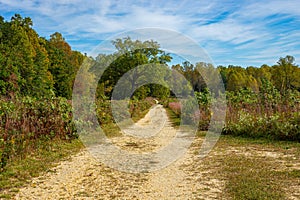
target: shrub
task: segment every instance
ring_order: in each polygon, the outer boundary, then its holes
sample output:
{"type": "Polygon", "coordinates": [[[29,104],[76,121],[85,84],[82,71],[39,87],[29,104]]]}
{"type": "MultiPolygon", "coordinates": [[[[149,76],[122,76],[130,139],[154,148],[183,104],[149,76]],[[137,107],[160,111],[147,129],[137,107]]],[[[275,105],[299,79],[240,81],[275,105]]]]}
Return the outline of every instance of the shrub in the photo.
{"type": "Polygon", "coordinates": [[[300,141],[299,113],[300,109],[300,93],[297,91],[288,90],[285,94],[281,94],[270,82],[266,82],[262,86],[259,92],[256,93],[248,89],[242,89],[236,92],[227,92],[227,98],[228,102],[227,111],[226,124],[223,130],[223,134],[229,134],[256,137],[262,137],[280,140],[289,140],[300,141]]]}
{"type": "Polygon", "coordinates": [[[181,106],[180,102],[170,102],[169,101],[168,106],[177,116],[180,116],[181,112],[181,106]]]}
{"type": "MultiPolygon", "coordinates": [[[[99,124],[101,125],[111,123],[113,123],[113,119],[114,119],[111,108],[111,101],[113,101],[116,106],[124,104],[124,100],[108,100],[98,99],[96,102],[96,111],[98,119],[99,124]]],[[[140,115],[145,111],[149,109],[153,104],[154,106],[154,102],[153,98],[147,98],[142,100],[133,99],[129,101],[128,109],[130,116],[127,116],[126,111],[127,110],[121,110],[117,113],[121,116],[119,116],[119,119],[125,119],[128,117],[135,117],[140,115]]],[[[125,103],[127,103],[126,100],[125,103]]]]}
{"type": "Polygon", "coordinates": [[[0,151],[1,169],[5,166],[9,160],[14,158],[16,156],[24,156],[33,149],[38,148],[37,144],[39,140],[50,140],[56,138],[58,139],[69,140],[77,137],[74,125],[72,121],[72,116],[71,112],[72,108],[70,102],[63,98],[40,99],[36,99],[32,97],[23,97],[11,100],[5,99],[0,99],[0,151]]]}

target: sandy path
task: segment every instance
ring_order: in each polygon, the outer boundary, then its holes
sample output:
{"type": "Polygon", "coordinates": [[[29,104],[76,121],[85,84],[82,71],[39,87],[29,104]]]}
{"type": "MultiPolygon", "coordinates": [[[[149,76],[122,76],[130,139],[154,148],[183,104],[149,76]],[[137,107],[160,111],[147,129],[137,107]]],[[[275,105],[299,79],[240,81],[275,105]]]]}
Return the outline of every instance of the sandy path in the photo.
{"type": "MultiPolygon", "coordinates": [[[[168,166],[154,172],[140,173],[128,173],[110,168],[99,162],[86,150],[84,150],[67,161],[63,161],[49,172],[39,177],[33,179],[31,184],[24,188],[17,194],[16,199],[216,199],[220,195],[224,185],[223,181],[213,178],[213,172],[202,161],[198,159],[196,152],[201,144],[201,139],[196,139],[193,144],[199,143],[196,145],[192,145],[185,155],[168,166]]],[[[136,125],[152,129],[149,124],[153,123],[157,124],[159,120],[164,125],[160,132],[154,137],[141,137],[139,138],[128,135],[112,138],[112,142],[124,150],[130,151],[138,153],[154,151],[168,144],[172,138],[176,134],[176,130],[171,126],[170,122],[166,116],[165,110],[160,106],[156,106],[142,119],[136,125]]]]}
{"type": "MultiPolygon", "coordinates": [[[[295,156],[293,148],[286,151],[254,145],[242,145],[218,144],[208,156],[203,159],[199,159],[198,154],[203,138],[195,138],[185,154],[168,166],[155,171],[146,171],[143,173],[132,173],[124,172],[111,168],[100,162],[86,149],[82,150],[79,154],[72,156],[68,161],[63,161],[49,172],[39,177],[33,179],[31,183],[20,190],[15,199],[130,199],[223,199],[228,199],[224,190],[226,182],[226,177],[222,170],[223,160],[228,156],[233,157],[243,155],[252,158],[260,158],[264,160],[276,170],[280,171],[288,169],[291,170],[299,170],[300,166],[299,157],[295,156]]],[[[160,106],[156,106],[150,110],[148,114],[136,124],[136,127],[129,127],[126,134],[120,137],[111,138],[111,142],[123,150],[140,154],[147,152],[154,152],[170,143],[176,132],[167,117],[164,109],[160,106]],[[146,131],[142,137],[134,137],[131,135],[138,136],[142,136],[133,131],[138,127],[144,127],[146,131]],[[164,125],[163,127],[155,137],[149,137],[160,125],[164,125]],[[152,122],[159,125],[153,127],[152,122]]],[[[300,179],[283,186],[288,199],[300,199],[300,179]]],[[[93,150],[100,149],[96,146],[93,150]]],[[[113,153],[108,156],[115,156],[113,153]]]]}

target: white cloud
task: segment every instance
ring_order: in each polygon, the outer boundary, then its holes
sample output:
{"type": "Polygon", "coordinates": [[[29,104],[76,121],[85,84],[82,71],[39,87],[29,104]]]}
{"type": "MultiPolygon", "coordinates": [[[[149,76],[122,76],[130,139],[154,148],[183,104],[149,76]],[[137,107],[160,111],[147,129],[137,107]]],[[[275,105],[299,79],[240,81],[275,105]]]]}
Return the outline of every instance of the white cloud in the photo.
{"type": "Polygon", "coordinates": [[[47,36],[56,31],[61,32],[70,41],[71,45],[79,49],[83,48],[86,49],[90,42],[85,45],[83,41],[87,40],[91,41],[102,40],[117,33],[137,28],[152,27],[172,29],[183,33],[196,40],[200,45],[204,45],[215,60],[217,64],[221,64],[222,60],[232,61],[237,60],[241,63],[254,63],[255,57],[260,61],[265,58],[268,62],[276,56],[288,53],[292,54],[300,58],[300,53],[296,50],[300,48],[299,34],[300,20],[300,13],[299,9],[300,3],[298,0],[248,1],[244,2],[215,0],[205,1],[193,1],[189,0],[181,1],[171,0],[163,1],[159,0],[147,1],[141,1],[119,0],[115,1],[105,0],[94,0],[90,1],[76,0],[66,0],[54,1],[50,0],[20,1],[14,0],[10,1],[0,0],[0,12],[5,13],[17,12],[21,11],[25,15],[30,16],[33,20],[34,26],[39,32],[40,36],[47,36]],[[280,23],[286,19],[294,18],[293,26],[286,27],[280,23]],[[80,44],[75,42],[80,40],[80,44]]]}

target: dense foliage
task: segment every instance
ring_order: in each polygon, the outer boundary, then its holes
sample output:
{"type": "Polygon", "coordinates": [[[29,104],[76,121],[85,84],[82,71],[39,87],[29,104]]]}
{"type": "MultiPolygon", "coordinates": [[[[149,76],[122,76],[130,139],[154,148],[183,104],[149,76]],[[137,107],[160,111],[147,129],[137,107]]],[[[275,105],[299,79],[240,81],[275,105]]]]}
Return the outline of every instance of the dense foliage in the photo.
{"type": "Polygon", "coordinates": [[[71,102],[66,100],[71,98],[74,79],[77,71],[83,61],[84,57],[80,52],[73,51],[61,34],[57,32],[50,36],[50,40],[40,37],[32,27],[33,23],[29,17],[23,18],[18,14],[15,14],[10,21],[4,21],[4,17],[0,17],[0,160],[1,169],[5,166],[7,162],[17,156],[25,156],[33,150],[38,148],[41,141],[54,139],[69,140],[77,137],[74,125],[72,121],[71,102]]]}
{"type": "Polygon", "coordinates": [[[60,139],[65,140],[69,140],[77,137],[72,119],[71,110],[72,108],[70,102],[63,98],[52,98],[50,102],[46,99],[38,99],[26,96],[26,97],[19,98],[8,101],[5,99],[0,99],[0,162],[1,169],[5,166],[8,160],[16,156],[24,156],[32,150],[39,147],[39,142],[46,140],[60,139]]]}
{"type": "MultiPolygon", "coordinates": [[[[220,66],[218,68],[226,89],[227,109],[226,125],[223,129],[223,133],[237,135],[255,137],[263,137],[284,140],[293,140],[300,141],[300,121],[299,117],[300,109],[300,70],[299,66],[295,64],[293,56],[288,56],[279,59],[276,65],[272,66],[262,65],[260,68],[252,67],[243,68],[239,66],[231,66],[226,67],[220,66]]],[[[203,67],[208,69],[214,67],[210,64],[198,62],[195,67],[191,64],[186,62],[181,65],[176,65],[171,67],[184,75],[191,83],[195,91],[195,95],[198,100],[200,112],[199,117],[199,129],[204,131],[208,129],[212,113],[210,110],[210,106],[216,96],[220,94],[208,90],[205,82],[199,72],[203,67]]],[[[175,114],[180,115],[181,105],[177,102],[170,102],[169,107],[175,114]]]]}
{"type": "Polygon", "coordinates": [[[225,134],[229,134],[254,137],[262,137],[274,139],[300,141],[300,92],[289,90],[284,93],[286,94],[280,94],[280,91],[270,84],[264,84],[258,94],[248,89],[242,89],[237,92],[228,92],[227,96],[228,100],[228,105],[227,122],[226,126],[223,130],[225,134]]]}
{"type": "MultiPolygon", "coordinates": [[[[223,134],[230,134],[239,136],[258,137],[262,137],[271,139],[284,140],[300,141],[300,92],[297,90],[288,90],[281,94],[280,91],[270,82],[266,81],[265,80],[257,93],[249,88],[243,88],[236,91],[226,91],[227,107],[227,111],[225,123],[225,127],[223,129],[223,134]]],[[[210,122],[211,116],[219,113],[212,113],[210,107],[211,103],[215,100],[215,96],[206,89],[201,92],[195,92],[195,95],[198,101],[200,113],[199,114],[199,130],[207,130],[210,122]]],[[[171,101],[168,106],[174,113],[180,116],[181,112],[181,106],[179,102],[171,101]]],[[[190,113],[196,115],[198,113],[190,113]]]]}
{"type": "MultiPolygon", "coordinates": [[[[161,98],[165,97],[166,99],[169,95],[169,90],[165,88],[160,85],[153,84],[145,85],[139,88],[135,91],[134,89],[141,81],[146,79],[146,72],[142,69],[138,69],[135,67],[144,65],[150,67],[155,64],[168,66],[165,64],[171,61],[172,57],[160,49],[160,45],[156,42],[152,41],[145,41],[133,40],[129,37],[125,37],[127,38],[113,40],[112,43],[117,51],[116,53],[108,55],[101,54],[97,56],[95,64],[91,67],[94,74],[98,77],[97,72],[102,67],[98,67],[104,62],[102,61],[111,60],[111,62],[107,68],[104,72],[100,79],[97,91],[97,96],[101,97],[105,96],[111,98],[113,90],[118,81],[123,75],[131,70],[133,70],[131,74],[127,77],[128,79],[126,85],[131,89],[134,94],[135,98],[139,99],[143,99],[149,96],[157,97],[161,98]]],[[[168,70],[160,71],[154,69],[153,74],[148,74],[151,76],[155,75],[159,77],[162,74],[166,74],[168,70]]]]}
{"type": "MultiPolygon", "coordinates": [[[[279,59],[276,65],[270,66],[264,64],[260,68],[251,66],[244,68],[240,66],[236,66],[230,65],[228,67],[222,66],[218,66],[217,68],[223,81],[226,91],[238,91],[242,89],[248,88],[255,92],[258,92],[262,89],[265,82],[268,82],[274,86],[281,94],[285,94],[289,90],[296,90],[300,91],[300,70],[299,66],[294,63],[295,60],[293,56],[286,55],[288,56],[279,59]]],[[[207,69],[214,68],[212,64],[200,62],[195,65],[185,61],[182,65],[178,64],[171,67],[176,70],[185,76],[191,83],[193,87],[194,91],[200,92],[204,91],[207,86],[203,78],[199,72],[204,71],[201,69],[207,69]]]]}
{"type": "Polygon", "coordinates": [[[18,95],[27,95],[37,97],[50,97],[55,95],[70,99],[72,94],[72,87],[76,73],[84,58],[82,54],[76,51],[72,51],[71,48],[59,32],[52,34],[49,40],[40,37],[32,27],[33,23],[29,17],[23,18],[17,13],[9,22],[4,21],[3,17],[0,17],[0,88],[0,95],[11,98],[18,95]]]}

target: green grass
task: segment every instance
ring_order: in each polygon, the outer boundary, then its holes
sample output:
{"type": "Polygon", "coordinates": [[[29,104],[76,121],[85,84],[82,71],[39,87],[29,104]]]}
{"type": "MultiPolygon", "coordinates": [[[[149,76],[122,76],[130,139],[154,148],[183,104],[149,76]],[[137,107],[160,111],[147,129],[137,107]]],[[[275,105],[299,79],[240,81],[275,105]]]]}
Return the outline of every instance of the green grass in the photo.
{"type": "Polygon", "coordinates": [[[300,171],[298,168],[297,170],[295,169],[289,172],[287,172],[288,174],[288,176],[296,178],[300,178],[300,171]]]}
{"type": "MultiPolygon", "coordinates": [[[[101,127],[107,137],[117,137],[122,135],[121,130],[115,122],[111,121],[112,122],[107,122],[106,124],[102,124],[101,127]]],[[[135,112],[131,118],[133,122],[136,122],[143,118],[149,111],[151,107],[149,105],[149,107],[142,111],[135,112]]],[[[126,124],[131,124],[127,122],[129,121],[120,122],[123,124],[121,125],[126,127],[126,124]]]]}
{"type": "Polygon", "coordinates": [[[8,199],[13,198],[18,191],[18,189],[30,181],[31,178],[36,177],[45,172],[49,171],[53,167],[60,161],[67,158],[76,153],[83,148],[82,143],[77,139],[70,141],[63,141],[59,140],[51,141],[44,141],[38,150],[31,152],[31,154],[26,156],[26,158],[16,158],[10,162],[0,174],[0,199],[4,198],[8,199]]]}
{"type": "Polygon", "coordinates": [[[272,199],[284,199],[284,192],[282,186],[281,188],[282,182],[280,177],[279,179],[278,173],[271,169],[273,167],[261,159],[253,158],[249,158],[242,156],[230,156],[224,159],[223,168],[223,172],[227,180],[225,187],[225,192],[233,199],[251,199],[255,200],[272,199]]]}
{"type": "Polygon", "coordinates": [[[239,136],[227,135],[221,135],[221,137],[222,141],[226,142],[226,145],[237,146],[251,146],[259,148],[265,148],[263,149],[269,148],[279,152],[288,153],[289,149],[293,149],[293,153],[296,157],[300,157],[300,143],[295,141],[283,141],[271,139],[263,138],[256,138],[239,136]]]}
{"type": "Polygon", "coordinates": [[[132,119],[135,123],[136,122],[143,118],[149,111],[151,107],[148,108],[142,111],[134,113],[132,117],[132,119]]]}
{"type": "MultiPolygon", "coordinates": [[[[250,156],[241,152],[237,153],[226,153],[226,150],[233,148],[237,149],[240,148],[250,148],[260,151],[269,151],[277,153],[281,155],[288,155],[294,157],[299,157],[300,153],[300,143],[283,141],[276,141],[264,139],[258,139],[229,136],[221,136],[214,150],[224,152],[224,155],[219,156],[215,156],[212,158],[213,162],[219,162],[221,164],[218,170],[218,177],[225,180],[225,189],[224,194],[225,198],[236,199],[253,199],[257,200],[264,199],[287,199],[286,192],[289,188],[289,185],[299,182],[300,170],[290,168],[289,165],[281,165],[281,162],[284,161],[291,164],[292,163],[298,162],[298,160],[294,160],[289,157],[284,158],[280,156],[277,158],[266,157],[258,155],[254,155],[250,156]]],[[[250,150],[244,150],[245,153],[249,153],[250,150]]]]}
{"type": "MultiPolygon", "coordinates": [[[[289,167],[290,163],[299,162],[299,160],[288,160],[291,158],[279,158],[288,161],[286,168],[279,168],[280,162],[265,157],[253,156],[248,156],[241,154],[230,153],[226,155],[226,151],[231,148],[254,148],[260,150],[270,150],[281,153],[285,155],[292,155],[298,159],[300,156],[300,143],[294,142],[267,140],[269,139],[259,139],[226,135],[222,135],[213,151],[223,152],[221,154],[212,156],[209,160],[208,167],[210,167],[216,172],[215,175],[220,179],[225,181],[225,186],[224,195],[225,199],[286,199],[286,189],[293,183],[299,183],[300,173],[300,169],[293,169],[289,167]]],[[[0,177],[0,199],[9,199],[14,197],[20,187],[28,183],[32,177],[40,176],[40,174],[48,171],[60,161],[67,158],[71,155],[76,153],[84,147],[79,140],[74,140],[70,142],[59,140],[55,141],[41,142],[41,147],[37,150],[33,152],[24,159],[16,159],[5,167],[5,171],[1,172],[0,177]]],[[[119,136],[120,132],[116,124],[111,123],[104,125],[103,129],[110,137],[119,136]]],[[[180,119],[168,108],[167,113],[174,126],[177,127],[180,125],[180,119]]],[[[148,110],[136,115],[135,121],[143,117],[148,110]]],[[[205,137],[205,132],[198,132],[197,137],[205,137]]]]}
{"type": "Polygon", "coordinates": [[[178,114],[177,116],[170,108],[165,108],[167,112],[167,114],[173,126],[174,127],[176,128],[180,126],[181,120],[179,116],[178,118],[178,114]]]}

